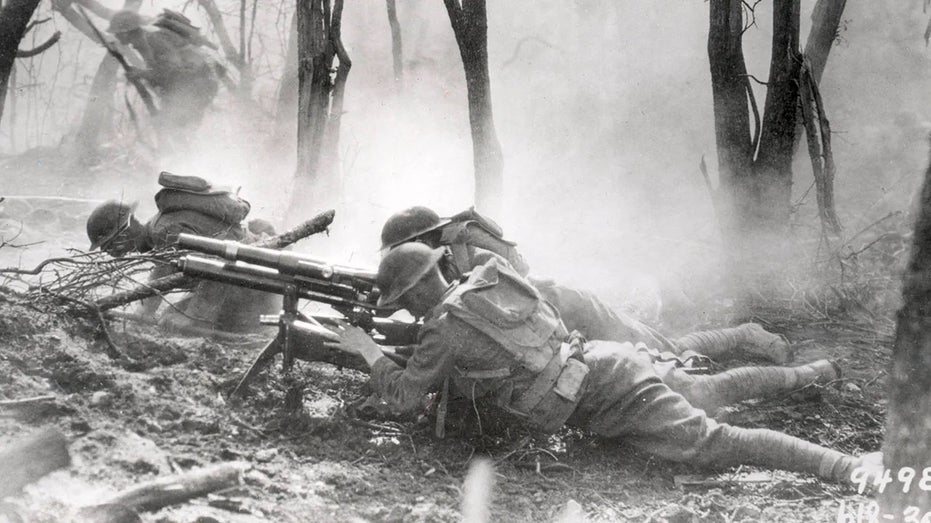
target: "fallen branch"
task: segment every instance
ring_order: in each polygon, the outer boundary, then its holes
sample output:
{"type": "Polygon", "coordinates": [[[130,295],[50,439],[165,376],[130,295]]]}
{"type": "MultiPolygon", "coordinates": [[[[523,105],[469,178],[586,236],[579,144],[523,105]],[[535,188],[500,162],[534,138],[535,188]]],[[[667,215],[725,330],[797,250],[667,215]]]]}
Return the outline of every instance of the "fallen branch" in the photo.
{"type": "Polygon", "coordinates": [[[123,491],[106,502],[107,504],[120,505],[139,512],[151,512],[214,492],[239,485],[242,481],[242,474],[251,467],[247,462],[230,462],[157,479],[123,491]]]}
{"type": "Polygon", "coordinates": [[[100,299],[94,302],[101,311],[105,311],[131,303],[140,300],[165,293],[169,291],[193,286],[194,280],[181,273],[176,273],[142,284],[130,290],[116,293],[100,299]]]}
{"type": "Polygon", "coordinates": [[[0,400],[0,408],[19,408],[31,406],[38,403],[43,403],[55,400],[55,395],[43,395],[34,397],[18,399],[4,400],[0,400]]]}
{"type": "Polygon", "coordinates": [[[23,487],[32,483],[52,472],[70,465],[71,461],[65,436],[56,429],[46,429],[28,437],[24,440],[9,446],[0,453],[0,499],[9,496],[18,494],[23,487]]]}

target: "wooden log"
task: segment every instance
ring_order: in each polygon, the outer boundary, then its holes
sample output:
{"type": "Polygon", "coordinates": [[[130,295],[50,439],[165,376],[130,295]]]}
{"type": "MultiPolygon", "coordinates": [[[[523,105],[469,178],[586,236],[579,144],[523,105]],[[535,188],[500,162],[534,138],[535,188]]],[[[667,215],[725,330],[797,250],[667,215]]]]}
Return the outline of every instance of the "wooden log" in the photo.
{"type": "Polygon", "coordinates": [[[56,397],[53,395],[43,395],[34,397],[18,399],[4,400],[0,400],[0,408],[19,408],[30,407],[40,403],[45,403],[50,401],[54,401],[56,397]]]}
{"type": "Polygon", "coordinates": [[[69,466],[71,461],[65,436],[56,429],[45,429],[0,451],[0,498],[18,494],[23,487],[38,480],[53,471],[69,466]]]}
{"type": "Polygon", "coordinates": [[[139,512],[151,512],[214,492],[241,484],[243,473],[251,467],[247,462],[228,462],[157,479],[122,491],[105,503],[108,504],[121,505],[139,512]]]}

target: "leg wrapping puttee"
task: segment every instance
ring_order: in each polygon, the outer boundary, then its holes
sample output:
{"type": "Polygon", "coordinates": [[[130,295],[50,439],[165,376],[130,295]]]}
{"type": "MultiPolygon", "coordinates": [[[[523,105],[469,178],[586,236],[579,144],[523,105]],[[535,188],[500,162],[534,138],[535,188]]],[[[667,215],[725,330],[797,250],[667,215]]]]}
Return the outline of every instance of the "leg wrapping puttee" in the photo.
{"type": "Polygon", "coordinates": [[[714,375],[690,375],[679,369],[673,371],[664,377],[664,381],[671,389],[685,397],[694,406],[711,413],[722,407],[749,399],[789,392],[815,382],[826,382],[840,378],[840,370],[829,360],[821,360],[811,364],[798,367],[745,367],[733,369],[714,375]]]}
{"type": "Polygon", "coordinates": [[[761,325],[753,323],[747,323],[736,327],[691,333],[674,341],[679,353],[691,351],[711,357],[721,359],[729,355],[738,348],[743,349],[752,354],[766,358],[778,364],[783,364],[791,359],[791,351],[789,345],[783,337],[766,331],[761,325]]]}
{"type": "Polygon", "coordinates": [[[843,483],[849,481],[850,474],[859,463],[857,458],[786,434],[766,429],[745,429],[722,424],[715,427],[709,438],[704,441],[702,452],[698,453],[696,457],[707,465],[723,467],[744,464],[814,474],[824,479],[843,483]]]}

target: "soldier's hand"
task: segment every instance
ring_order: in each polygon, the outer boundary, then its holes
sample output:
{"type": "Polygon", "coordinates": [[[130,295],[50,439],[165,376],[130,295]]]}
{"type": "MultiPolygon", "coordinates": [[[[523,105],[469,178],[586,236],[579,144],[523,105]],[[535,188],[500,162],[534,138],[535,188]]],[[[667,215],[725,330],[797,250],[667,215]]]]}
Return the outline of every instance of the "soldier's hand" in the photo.
{"type": "Polygon", "coordinates": [[[379,358],[383,356],[380,348],[365,331],[342,320],[334,320],[336,327],[334,330],[340,337],[340,341],[325,341],[324,345],[332,349],[336,349],[351,354],[357,354],[362,356],[370,366],[379,358]]]}

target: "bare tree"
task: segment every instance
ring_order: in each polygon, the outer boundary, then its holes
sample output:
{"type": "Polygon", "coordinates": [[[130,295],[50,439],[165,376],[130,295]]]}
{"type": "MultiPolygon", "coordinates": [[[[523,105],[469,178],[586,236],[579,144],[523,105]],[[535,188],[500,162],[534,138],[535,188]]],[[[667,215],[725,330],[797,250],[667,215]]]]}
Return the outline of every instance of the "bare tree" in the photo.
{"type": "Polygon", "coordinates": [[[832,181],[833,161],[830,156],[830,131],[817,90],[846,0],[819,0],[813,15],[814,24],[806,48],[809,55],[804,97],[800,97],[800,87],[803,83],[803,56],[799,50],[799,0],[774,0],[770,68],[762,117],[756,102],[751,82],[761,82],[748,73],[743,54],[742,35],[756,20],[745,21],[745,11],[755,15],[742,0],[710,0],[710,28],[708,42],[714,109],[714,120],[720,182],[716,197],[727,241],[740,259],[755,251],[765,257],[767,253],[759,250],[771,241],[780,239],[788,223],[791,202],[792,162],[805,116],[810,116],[809,131],[817,131],[818,146],[811,142],[809,148],[816,174],[820,177],[818,189],[825,222],[832,228],[838,227],[833,211],[832,181]],[[800,100],[815,111],[802,113],[799,109],[800,100]]]}
{"type": "Polygon", "coordinates": [[[4,105],[11,75],[20,42],[27,31],[29,21],[39,4],[39,0],[9,0],[0,10],[0,118],[2,118],[4,105]]]}
{"type": "Polygon", "coordinates": [[[473,157],[475,176],[475,201],[478,208],[495,215],[499,215],[502,207],[503,177],[503,156],[494,125],[488,64],[486,0],[444,0],[463,63],[467,88],[470,124],[473,144],[473,157]]]}
{"type": "Polygon", "coordinates": [[[297,140],[297,168],[292,209],[310,194],[318,193],[328,194],[336,188],[335,179],[338,155],[338,143],[346,80],[352,63],[341,41],[341,23],[343,0],[299,0],[297,11],[298,57],[298,117],[297,140]],[[335,75],[331,76],[335,58],[339,61],[335,75]]]}
{"type": "Polygon", "coordinates": [[[233,64],[239,72],[239,82],[235,92],[244,100],[251,100],[251,93],[254,80],[251,58],[251,36],[254,29],[255,10],[258,4],[253,3],[252,27],[249,38],[246,37],[245,0],[240,1],[240,47],[238,51],[233,44],[222,15],[214,0],[197,0],[199,5],[203,8],[209,19],[225,56],[228,61],[233,64]]]}
{"type": "Polygon", "coordinates": [[[931,511],[931,497],[928,493],[928,474],[931,469],[931,440],[928,436],[931,422],[931,284],[931,177],[931,165],[928,167],[921,195],[921,206],[915,227],[910,263],[906,272],[903,287],[903,305],[898,314],[888,394],[889,410],[886,423],[886,434],[883,446],[883,466],[892,476],[880,496],[880,514],[901,514],[905,521],[910,521],[909,512],[917,520],[931,511]]]}

